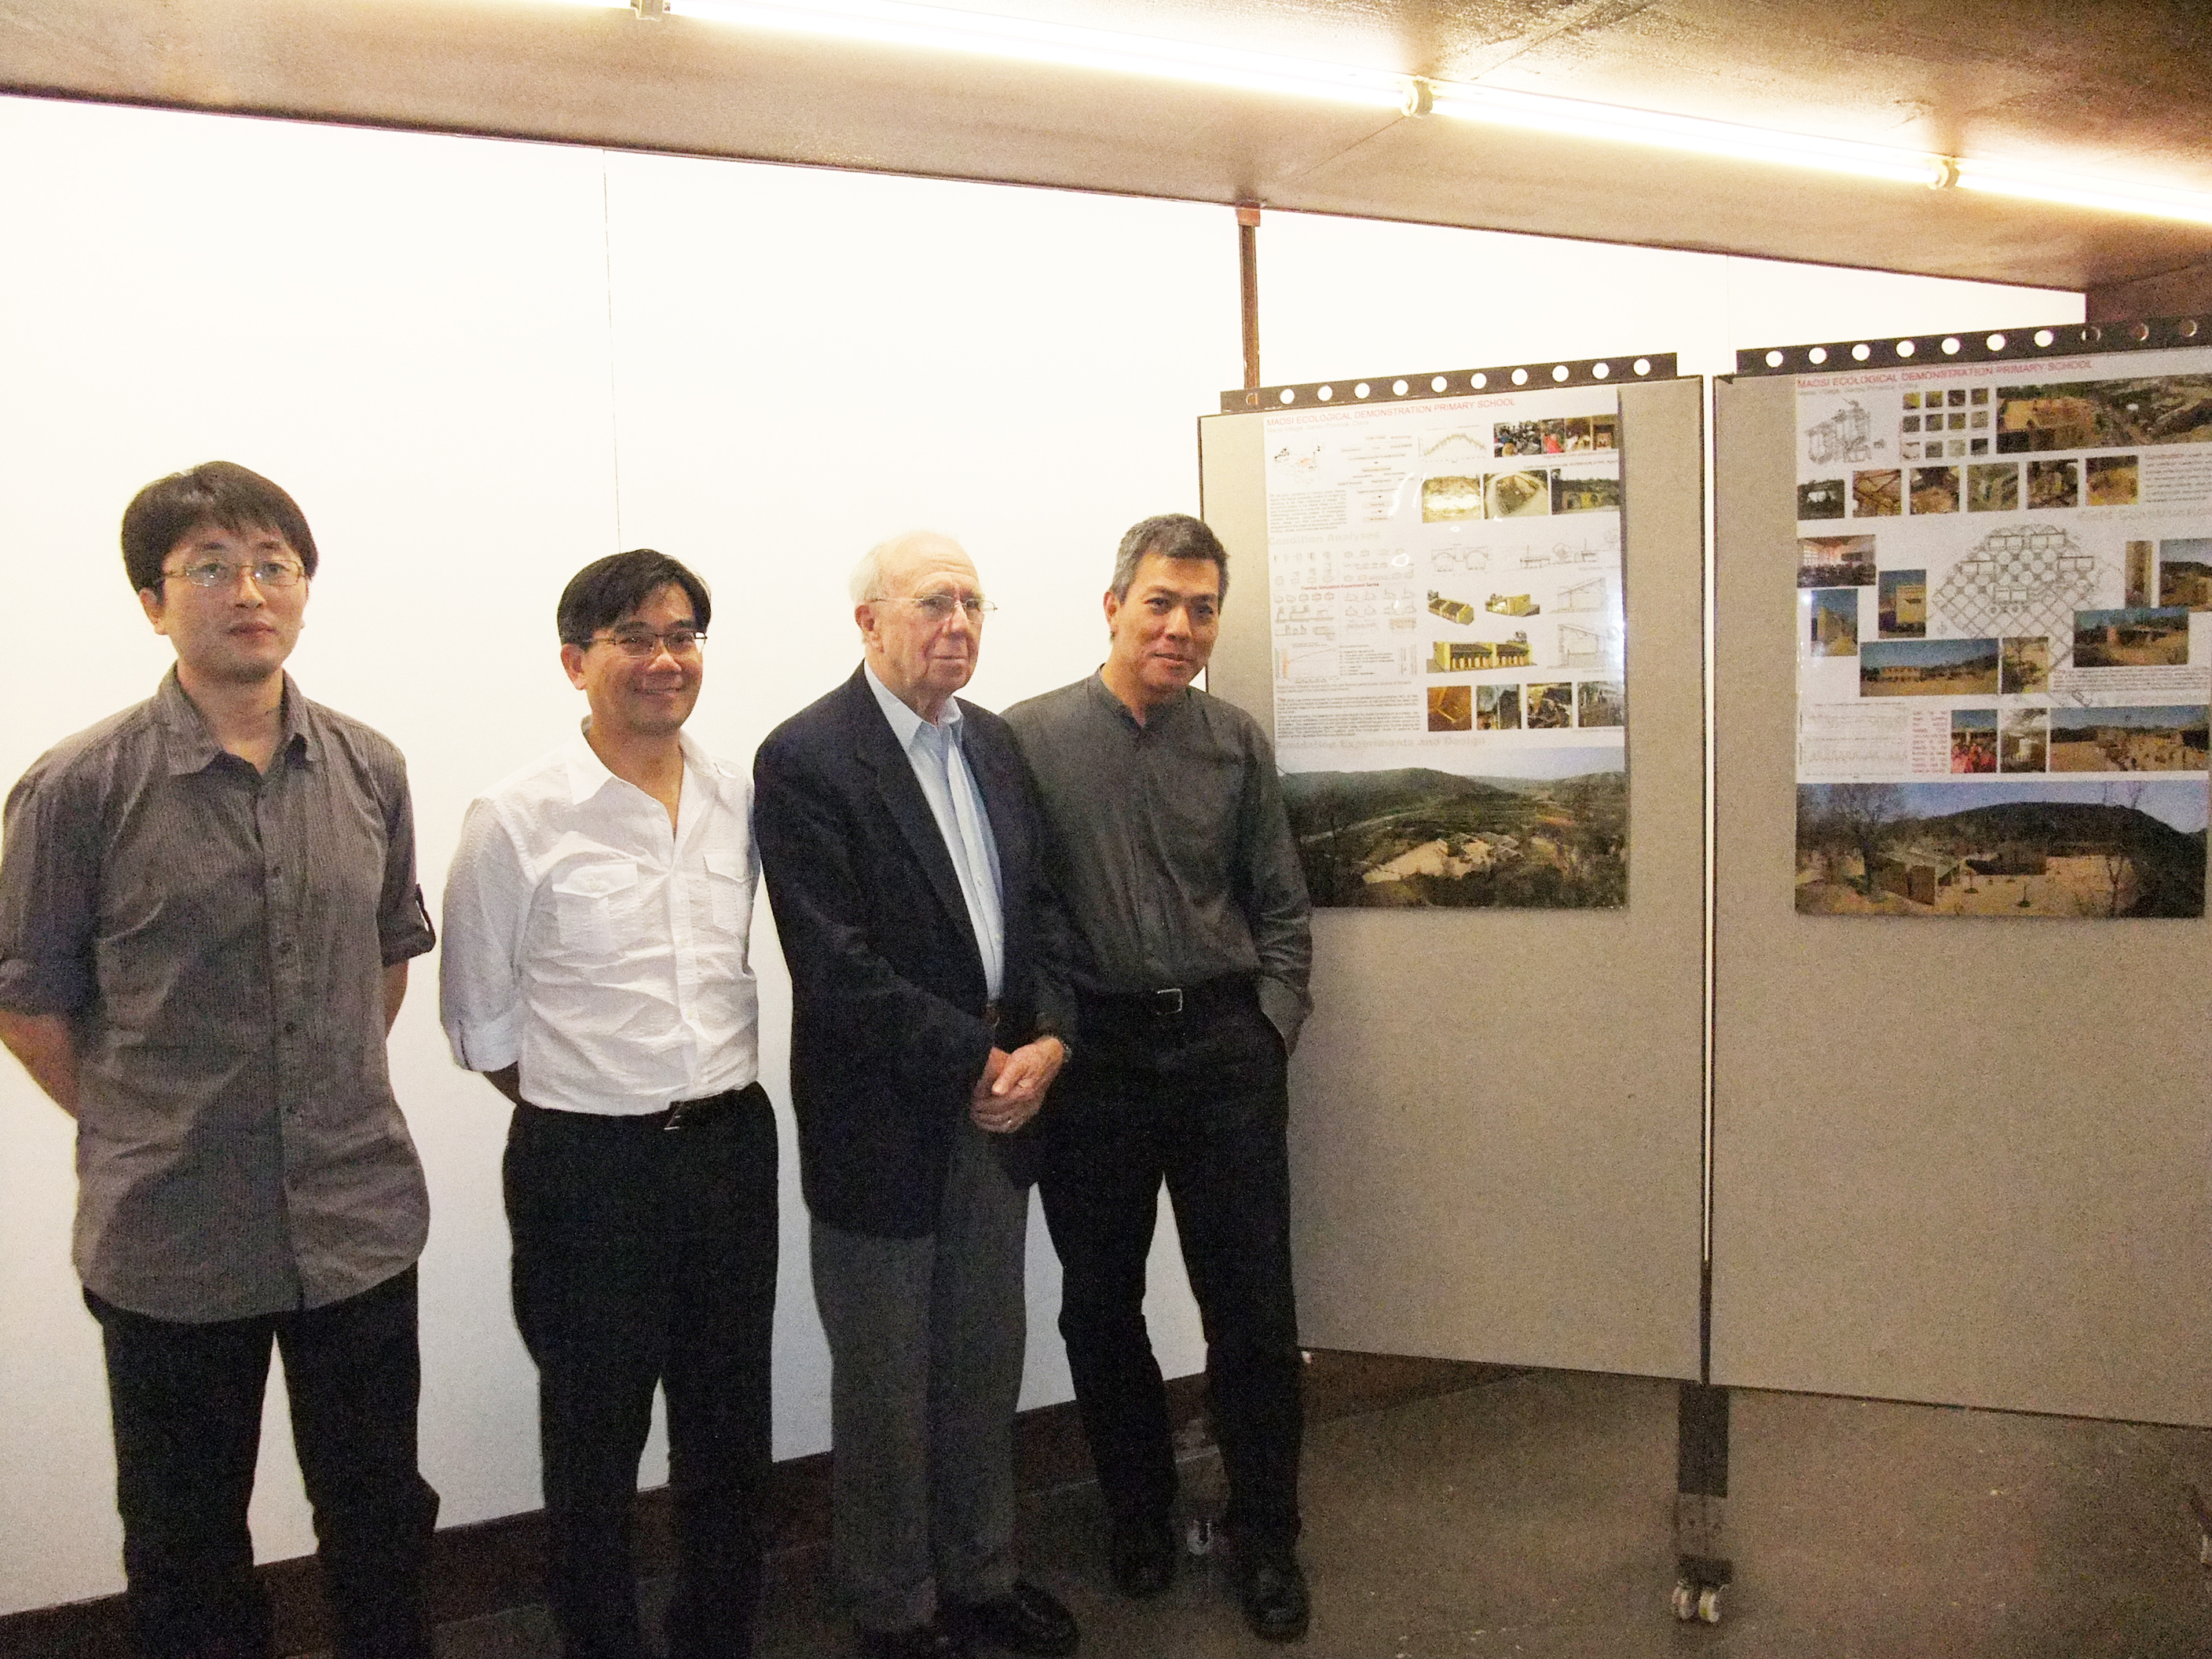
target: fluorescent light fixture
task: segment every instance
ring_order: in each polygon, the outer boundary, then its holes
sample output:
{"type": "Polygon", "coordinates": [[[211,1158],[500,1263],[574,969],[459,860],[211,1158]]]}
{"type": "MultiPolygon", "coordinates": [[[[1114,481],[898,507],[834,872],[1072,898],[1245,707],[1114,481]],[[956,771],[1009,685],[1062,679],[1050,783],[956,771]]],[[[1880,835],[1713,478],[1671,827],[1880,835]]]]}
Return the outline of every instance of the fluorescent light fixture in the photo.
{"type": "Polygon", "coordinates": [[[2160,186],[2133,185],[2030,170],[2023,166],[1962,159],[1956,162],[1956,187],[2100,210],[2117,211],[2212,225],[2212,195],[2160,186]]]}
{"type": "Polygon", "coordinates": [[[1185,82],[1454,118],[1916,185],[1979,191],[2085,208],[2212,224],[2212,193],[2070,177],[2017,164],[1949,158],[1929,151],[1767,130],[1736,124],[1343,65],[898,0],[556,0],[556,3],[696,18],[782,32],[969,53],[1010,60],[1185,82]]]}
{"type": "Polygon", "coordinates": [[[1430,82],[1431,107],[1438,114],[1527,129],[1780,164],[1925,185],[1941,183],[1946,172],[1943,159],[1933,154],[1863,143],[1778,132],[1740,125],[1472,85],[1430,82]]]}
{"type": "Polygon", "coordinates": [[[665,0],[672,14],[795,33],[970,52],[1000,58],[1179,80],[1388,109],[1403,108],[1411,94],[1411,78],[1394,72],[1332,64],[1205,45],[1164,40],[1036,20],[985,15],[895,0],[665,0]]]}

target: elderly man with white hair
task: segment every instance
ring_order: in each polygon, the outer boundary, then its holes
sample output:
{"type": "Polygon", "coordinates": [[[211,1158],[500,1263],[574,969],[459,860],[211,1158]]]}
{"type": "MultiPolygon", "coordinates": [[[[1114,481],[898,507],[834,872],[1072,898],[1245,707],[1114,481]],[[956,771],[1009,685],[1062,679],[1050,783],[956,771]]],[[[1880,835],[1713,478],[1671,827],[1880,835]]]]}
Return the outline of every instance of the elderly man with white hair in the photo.
{"type": "Polygon", "coordinates": [[[833,1534],[837,1583],[866,1655],[889,1659],[965,1654],[976,1645],[1040,1656],[1073,1653],[1079,1634],[1064,1606],[1014,1568],[1012,1429],[1025,1348],[1024,1267],[1034,1119],[1068,1052],[1066,1020],[1030,780],[1003,721],[954,696],[973,676],[988,605],[967,554],[946,537],[920,532],[879,544],[860,562],[851,588],[865,659],[848,681],[772,732],[755,758],[755,834],[793,989],[792,1079],[816,1298],[832,1357],[833,1534]]]}

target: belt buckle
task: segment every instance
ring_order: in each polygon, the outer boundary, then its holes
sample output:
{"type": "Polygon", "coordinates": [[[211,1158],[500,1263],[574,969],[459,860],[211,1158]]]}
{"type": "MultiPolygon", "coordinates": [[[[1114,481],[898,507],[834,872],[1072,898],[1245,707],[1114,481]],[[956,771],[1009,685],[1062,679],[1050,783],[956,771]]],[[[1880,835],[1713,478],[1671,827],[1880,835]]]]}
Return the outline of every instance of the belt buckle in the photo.
{"type": "Polygon", "coordinates": [[[1179,1015],[1184,1011],[1184,992],[1181,987],[1156,989],[1152,994],[1152,1012],[1157,1017],[1168,1017],[1179,1015]]]}

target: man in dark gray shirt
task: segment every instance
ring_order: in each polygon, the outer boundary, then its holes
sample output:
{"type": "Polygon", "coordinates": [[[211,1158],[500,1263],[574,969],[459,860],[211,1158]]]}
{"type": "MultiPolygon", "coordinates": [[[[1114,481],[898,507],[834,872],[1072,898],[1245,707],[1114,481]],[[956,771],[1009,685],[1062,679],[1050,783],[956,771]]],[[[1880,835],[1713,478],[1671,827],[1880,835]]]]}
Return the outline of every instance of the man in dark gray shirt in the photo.
{"type": "Polygon", "coordinates": [[[66,740],[37,761],[8,797],[0,853],[0,1038],[78,1127],[75,1262],[102,1334],[110,1391],[130,1617],[141,1654],[259,1657],[270,1651],[270,1609],[255,1575],[247,1517],[272,1340],[283,1355],[295,1438],[343,1659],[428,1659],[423,1565],[438,1500],[416,1468],[416,1262],[428,1230],[425,1181],[389,1083],[385,1041],[405,989],[408,962],[434,942],[416,881],[410,804],[400,753],[369,727],[306,700],[282,667],[298,636],[318,552],[302,514],[285,491],[245,468],[218,461],[149,484],[123,520],[125,564],[146,616],[178,658],[152,698],[66,740]]]}
{"type": "Polygon", "coordinates": [[[1308,1005],[1310,915],[1268,743],[1249,714],[1189,688],[1213,647],[1227,574],[1225,551],[1206,524],[1183,514],[1143,520],[1123,538],[1104,609],[1112,644],[1097,674],[1006,711],[1039,787],[1047,821],[1049,865],[1084,948],[1076,964],[1078,1049],[1042,1119],[1043,1209],[1064,1268],[1061,1322],[1083,1421],[1110,1517],[1112,1575],[1127,1595],[1157,1594],[1172,1579],[1176,1559],[1170,1516],[1176,1486],[1164,1392],[1144,1322],[1146,1267],[1163,1180],[1173,1203],[1189,1278],[1208,1334],[1208,1399],[1227,1474],[1229,1531],[1246,1620],[1261,1638],[1292,1641],[1308,1627],[1308,1593],[1296,1558],[1301,1373],[1288,1234],[1285,1063],[1308,1005]]]}

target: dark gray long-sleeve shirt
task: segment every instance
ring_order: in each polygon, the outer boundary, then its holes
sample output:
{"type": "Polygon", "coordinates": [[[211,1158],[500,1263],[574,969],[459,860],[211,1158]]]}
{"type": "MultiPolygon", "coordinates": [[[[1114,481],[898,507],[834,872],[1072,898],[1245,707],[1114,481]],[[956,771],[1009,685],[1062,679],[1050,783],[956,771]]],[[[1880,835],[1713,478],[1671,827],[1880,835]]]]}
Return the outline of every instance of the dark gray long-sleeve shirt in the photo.
{"type": "Polygon", "coordinates": [[[1096,674],[1005,711],[1037,783],[1049,833],[1050,866],[1063,903],[1085,949],[1072,974],[1079,990],[1115,994],[1196,984],[1231,974],[1255,974],[1263,1010],[1291,1045],[1306,1013],[1311,955],[1310,908],[1271,750],[1256,721],[1239,708],[1194,690],[1149,714],[1141,726],[1096,674]]]}
{"type": "Polygon", "coordinates": [[[416,882],[411,810],[400,752],[371,728],[305,699],[286,677],[281,741],[266,775],[217,745],[171,671],[153,698],[65,741],[34,763],[9,796],[0,866],[0,1008],[73,1018],[78,1039],[76,1267],[86,1286],[113,1305],[163,1320],[201,1323],[319,1306],[369,1290],[417,1259],[428,1231],[425,1180],[388,1079],[383,969],[430,949],[434,939],[416,882]]]}

